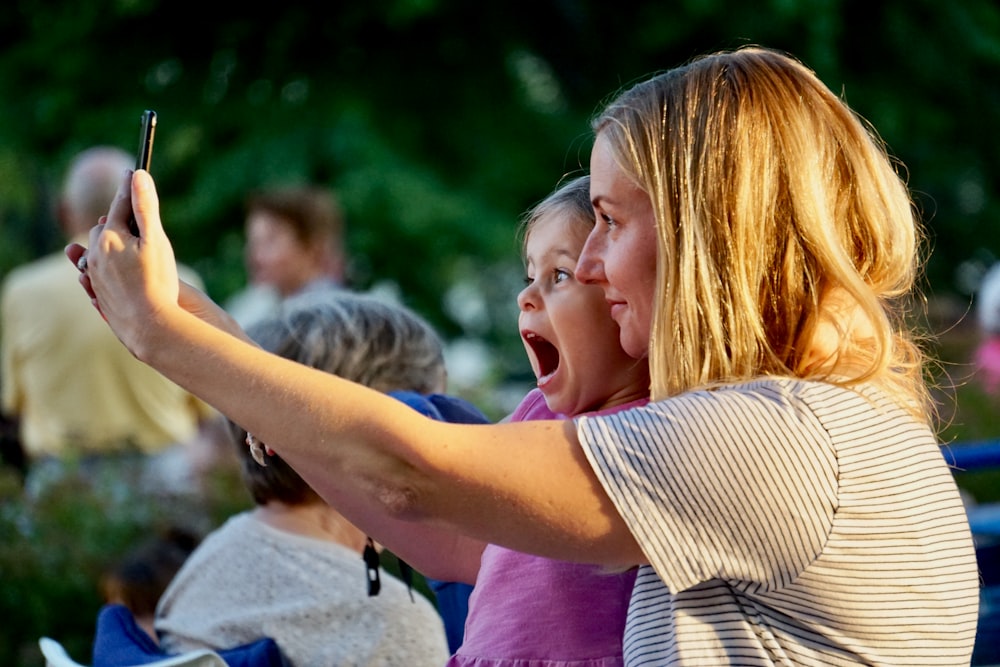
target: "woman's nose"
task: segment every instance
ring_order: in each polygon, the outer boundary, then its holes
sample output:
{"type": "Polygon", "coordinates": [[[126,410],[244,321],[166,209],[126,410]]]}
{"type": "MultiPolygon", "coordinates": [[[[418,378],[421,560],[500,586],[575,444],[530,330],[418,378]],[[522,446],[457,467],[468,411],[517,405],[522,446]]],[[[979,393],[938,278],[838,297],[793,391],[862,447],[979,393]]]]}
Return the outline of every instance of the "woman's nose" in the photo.
{"type": "Polygon", "coordinates": [[[603,263],[602,256],[604,242],[600,235],[600,230],[596,227],[587,237],[576,265],[575,276],[578,281],[585,284],[592,284],[604,281],[603,263]]]}

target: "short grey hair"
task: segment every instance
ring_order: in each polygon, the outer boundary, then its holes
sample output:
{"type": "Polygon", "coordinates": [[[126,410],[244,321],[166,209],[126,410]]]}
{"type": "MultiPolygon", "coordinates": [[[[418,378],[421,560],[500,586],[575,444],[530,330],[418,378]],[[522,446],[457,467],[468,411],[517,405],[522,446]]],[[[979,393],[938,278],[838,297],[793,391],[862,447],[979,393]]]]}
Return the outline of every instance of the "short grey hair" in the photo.
{"type": "Polygon", "coordinates": [[[248,328],[247,334],[265,349],[278,355],[381,391],[408,390],[426,394],[444,390],[445,366],[442,341],[433,328],[423,319],[407,308],[379,297],[343,290],[320,290],[295,296],[285,301],[278,315],[248,328]]]}
{"type": "Polygon", "coordinates": [[[101,145],[89,148],[76,155],[70,162],[62,185],[61,196],[65,206],[69,207],[75,217],[76,224],[84,224],[83,229],[87,229],[96,224],[99,217],[108,213],[109,208],[116,194],[125,170],[133,167],[134,158],[128,153],[118,147],[101,145]]]}
{"type": "MultiPolygon", "coordinates": [[[[428,323],[408,308],[381,298],[339,289],[327,289],[304,293],[286,300],[278,314],[248,327],[247,334],[264,349],[280,356],[361,384],[384,393],[397,390],[427,394],[445,391],[446,375],[442,339],[428,323]]],[[[277,455],[269,458],[267,466],[260,466],[254,461],[244,440],[247,432],[231,422],[232,430],[245,484],[256,502],[261,505],[275,499],[290,505],[305,503],[317,498],[316,494],[296,472],[277,455]]]]}

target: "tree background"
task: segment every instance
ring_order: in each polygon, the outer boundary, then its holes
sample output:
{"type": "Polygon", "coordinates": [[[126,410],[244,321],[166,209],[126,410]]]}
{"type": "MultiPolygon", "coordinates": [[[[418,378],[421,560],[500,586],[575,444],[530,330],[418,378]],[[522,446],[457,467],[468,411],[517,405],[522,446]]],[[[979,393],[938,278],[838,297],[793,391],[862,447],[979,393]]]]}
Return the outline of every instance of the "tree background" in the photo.
{"type": "Polygon", "coordinates": [[[335,187],[347,211],[354,287],[388,286],[437,325],[456,348],[485,350],[493,365],[483,383],[531,380],[516,334],[515,296],[521,274],[516,228],[520,213],[548,192],[561,176],[588,164],[590,115],[615,91],[642,76],[677,65],[697,54],[752,42],[789,51],[803,60],[871,122],[910,171],[910,182],[935,239],[927,274],[932,291],[968,298],[981,266],[1000,252],[996,224],[1000,150],[1000,9],[990,0],[944,3],[925,0],[769,0],[751,3],[720,0],[612,3],[589,0],[549,0],[475,3],[452,0],[376,0],[365,3],[252,3],[131,0],[51,1],[11,0],[0,11],[0,192],[0,272],[63,245],[52,217],[51,196],[69,156],[92,143],[113,143],[133,151],[141,109],[155,108],[160,118],[153,167],[177,256],[201,272],[213,297],[221,301],[242,285],[242,202],[249,189],[275,181],[310,180],[335,187]]]}
{"type": "MultiPolygon", "coordinates": [[[[516,296],[522,277],[516,228],[523,211],[550,191],[561,177],[588,164],[591,114],[620,87],[702,53],[753,43],[790,51],[874,125],[903,165],[933,240],[926,276],[929,302],[958,304],[938,311],[939,328],[967,333],[978,276],[1000,253],[998,188],[1000,148],[1000,10],[994,0],[703,0],[649,1],[549,0],[490,2],[447,0],[371,0],[367,2],[285,3],[172,0],[9,0],[0,6],[0,274],[64,244],[53,217],[53,194],[70,156],[95,142],[135,149],[140,111],[155,108],[160,118],[153,163],[164,219],[179,259],[199,270],[215,300],[223,301],[243,284],[243,198],[249,190],[268,183],[311,180],[335,188],[347,213],[353,287],[388,289],[435,324],[449,341],[455,371],[471,358],[490,362],[479,374],[456,373],[456,390],[499,416],[534,380],[516,333],[516,296]]],[[[108,510],[72,489],[37,521],[15,495],[0,493],[0,598],[6,629],[0,641],[5,664],[38,664],[37,636],[57,636],[84,656],[96,608],[91,575],[112,548],[104,529],[134,535],[127,516],[107,529],[108,510]]],[[[995,407],[977,395],[959,402],[987,416],[974,427],[967,415],[953,420],[953,438],[996,436],[995,407]]],[[[965,333],[945,356],[961,360],[973,335],[965,333]]],[[[996,495],[996,477],[979,482],[985,498],[996,495]]]]}

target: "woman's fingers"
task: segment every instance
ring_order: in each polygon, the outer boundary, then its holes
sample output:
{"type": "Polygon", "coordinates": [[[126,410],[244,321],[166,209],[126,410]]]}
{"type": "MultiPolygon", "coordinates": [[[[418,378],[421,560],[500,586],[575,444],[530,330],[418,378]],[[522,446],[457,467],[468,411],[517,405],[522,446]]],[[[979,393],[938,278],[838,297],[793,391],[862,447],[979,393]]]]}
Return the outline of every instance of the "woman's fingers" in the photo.
{"type": "Polygon", "coordinates": [[[80,259],[85,256],[86,248],[78,243],[71,243],[65,247],[64,252],[71,263],[75,265],[78,269],[83,270],[80,266],[80,259]]]}
{"type": "MultiPolygon", "coordinates": [[[[116,193],[109,210],[104,228],[117,232],[131,235],[128,228],[129,219],[132,213],[132,192],[133,170],[125,170],[116,193]]],[[[95,247],[94,238],[95,230],[100,231],[100,225],[91,230],[91,248],[95,247]]]]}
{"type": "Polygon", "coordinates": [[[78,243],[71,243],[65,247],[64,252],[67,257],[77,268],[80,272],[78,280],[90,299],[92,304],[100,311],[90,278],[87,272],[88,258],[86,248],[78,243]]]}
{"type": "Polygon", "coordinates": [[[154,182],[148,172],[144,170],[138,170],[132,175],[131,188],[132,211],[134,212],[141,238],[147,238],[148,234],[162,235],[163,231],[159,215],[159,204],[154,182]]]}

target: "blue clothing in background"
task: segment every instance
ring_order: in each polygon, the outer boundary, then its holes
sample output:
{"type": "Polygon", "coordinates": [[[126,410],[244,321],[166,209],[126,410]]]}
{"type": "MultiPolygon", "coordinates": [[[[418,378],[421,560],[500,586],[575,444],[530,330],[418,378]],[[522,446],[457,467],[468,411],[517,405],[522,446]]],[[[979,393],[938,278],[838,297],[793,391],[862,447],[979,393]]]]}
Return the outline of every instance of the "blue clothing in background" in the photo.
{"type": "MultiPolygon", "coordinates": [[[[150,636],[137,625],[131,612],[127,607],[119,604],[107,604],[100,609],[92,652],[92,667],[118,667],[122,665],[156,665],[165,663],[180,664],[180,656],[172,656],[178,659],[176,663],[170,659],[171,655],[164,652],[150,636]]],[[[197,651],[187,655],[199,654],[217,655],[230,667],[290,667],[273,639],[263,638],[256,641],[228,649],[216,651],[197,651]]],[[[210,664],[207,657],[205,664],[210,664]]]]}

